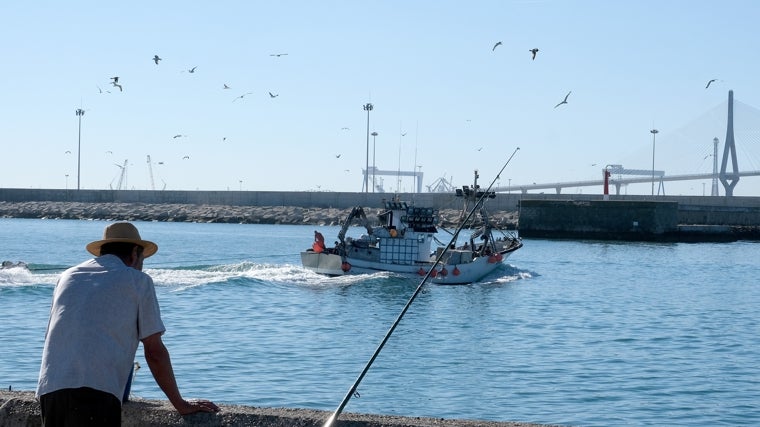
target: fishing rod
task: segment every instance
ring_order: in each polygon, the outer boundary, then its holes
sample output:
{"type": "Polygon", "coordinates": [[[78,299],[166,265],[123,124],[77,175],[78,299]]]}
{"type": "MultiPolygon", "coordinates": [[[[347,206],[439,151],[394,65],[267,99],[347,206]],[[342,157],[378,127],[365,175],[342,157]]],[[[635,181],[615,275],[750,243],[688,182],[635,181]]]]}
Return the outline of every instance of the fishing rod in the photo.
{"type": "Polygon", "coordinates": [[[323,427],[331,427],[337,418],[342,412],[350,399],[356,392],[358,386],[383,348],[413,302],[419,294],[431,275],[451,246],[456,243],[459,234],[464,227],[469,221],[474,213],[484,201],[493,186],[519,149],[519,147],[517,147],[500,170],[487,189],[480,197],[462,222],[457,227],[448,245],[445,246],[425,275],[385,335],[369,360],[353,384],[344,397],[340,404],[334,412],[323,425],[323,427]]]}

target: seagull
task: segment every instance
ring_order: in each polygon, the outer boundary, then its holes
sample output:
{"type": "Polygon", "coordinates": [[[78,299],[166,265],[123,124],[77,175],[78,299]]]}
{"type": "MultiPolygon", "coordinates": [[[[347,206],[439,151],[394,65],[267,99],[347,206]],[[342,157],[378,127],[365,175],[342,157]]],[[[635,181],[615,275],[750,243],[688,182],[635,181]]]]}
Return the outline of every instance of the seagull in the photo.
{"type": "Polygon", "coordinates": [[[535,60],[536,55],[539,50],[538,48],[534,48],[529,50],[532,54],[532,60],[535,60]]]}
{"type": "Polygon", "coordinates": [[[492,49],[492,51],[495,51],[496,47],[500,46],[501,44],[502,46],[502,42],[500,41],[499,41],[495,43],[492,49]]]}
{"type": "Polygon", "coordinates": [[[154,57],[152,58],[156,65],[158,65],[160,60],[162,60],[163,59],[158,56],[159,55],[154,55],[154,57]]]}
{"type": "Polygon", "coordinates": [[[340,158],[342,154],[338,154],[334,157],[339,158],[340,158]]]}
{"type": "Polygon", "coordinates": [[[705,87],[705,89],[709,88],[709,87],[713,81],[714,82],[718,80],[716,79],[712,79],[708,81],[705,87]]]}
{"type": "Polygon", "coordinates": [[[251,94],[252,94],[252,92],[248,92],[239,96],[232,100],[234,101],[231,102],[235,102],[237,99],[241,99],[245,97],[246,95],[251,94]]]}
{"type": "Polygon", "coordinates": [[[350,128],[346,127],[342,127],[341,130],[350,130],[350,128]]]}
{"type": "Polygon", "coordinates": [[[403,132],[405,133],[401,133],[402,138],[404,136],[406,136],[407,132],[403,132]]]}
{"type": "Polygon", "coordinates": [[[161,165],[165,164],[164,163],[163,161],[160,161],[156,164],[161,165]]]}
{"type": "Polygon", "coordinates": [[[191,158],[187,155],[183,157],[183,160],[188,159],[189,159],[191,158]]]}
{"type": "Polygon", "coordinates": [[[277,57],[289,55],[286,53],[279,53],[277,54],[270,54],[270,56],[277,57]]]}
{"type": "Polygon", "coordinates": [[[197,67],[198,66],[195,66],[190,69],[186,71],[188,72],[191,73],[194,73],[197,67]]]}
{"type": "Polygon", "coordinates": [[[109,150],[105,152],[107,153],[105,154],[113,154],[113,152],[109,150]]]}
{"type": "Polygon", "coordinates": [[[222,140],[222,142],[226,141],[227,137],[223,137],[222,140]]]}
{"type": "Polygon", "coordinates": [[[177,134],[172,137],[174,139],[186,136],[182,134],[177,134]]]}
{"type": "Polygon", "coordinates": [[[563,104],[567,104],[567,100],[569,96],[571,93],[571,91],[569,91],[567,95],[564,97],[563,101],[562,101],[556,105],[555,106],[554,108],[556,108],[563,104]]]}
{"type": "Polygon", "coordinates": [[[230,88],[226,83],[223,85],[223,89],[230,89],[230,88]]]}
{"type": "Polygon", "coordinates": [[[477,151],[481,151],[483,147],[482,146],[478,148],[477,151]]]}
{"type": "Polygon", "coordinates": [[[270,97],[273,98],[277,97],[278,96],[280,95],[278,94],[273,94],[272,92],[268,92],[270,97]]]}
{"type": "Polygon", "coordinates": [[[112,81],[112,85],[115,87],[118,87],[121,93],[123,90],[122,86],[114,81],[113,83],[112,81]]]}
{"type": "Polygon", "coordinates": [[[112,83],[118,83],[119,77],[117,76],[113,77],[111,77],[112,82],[113,81],[112,83]]]}
{"type": "Polygon", "coordinates": [[[65,154],[71,154],[71,152],[72,151],[69,150],[65,151],[65,154]]]}

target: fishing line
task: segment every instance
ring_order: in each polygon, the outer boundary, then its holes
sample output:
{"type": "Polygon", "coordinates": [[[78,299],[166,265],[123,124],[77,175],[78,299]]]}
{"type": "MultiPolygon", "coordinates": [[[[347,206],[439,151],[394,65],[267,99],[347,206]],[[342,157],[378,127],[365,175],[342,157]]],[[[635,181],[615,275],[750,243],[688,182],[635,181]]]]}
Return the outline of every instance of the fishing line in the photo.
{"type": "Polygon", "coordinates": [[[338,407],[323,425],[323,427],[331,427],[334,422],[341,413],[350,399],[357,391],[358,386],[385,345],[405,314],[428,280],[432,273],[448,250],[450,246],[456,242],[459,234],[488,195],[493,186],[519,149],[519,147],[517,147],[500,170],[487,189],[480,197],[464,219],[457,227],[448,245],[445,246],[425,275],[385,335],[369,360],[351,387],[348,391],[338,407]]]}

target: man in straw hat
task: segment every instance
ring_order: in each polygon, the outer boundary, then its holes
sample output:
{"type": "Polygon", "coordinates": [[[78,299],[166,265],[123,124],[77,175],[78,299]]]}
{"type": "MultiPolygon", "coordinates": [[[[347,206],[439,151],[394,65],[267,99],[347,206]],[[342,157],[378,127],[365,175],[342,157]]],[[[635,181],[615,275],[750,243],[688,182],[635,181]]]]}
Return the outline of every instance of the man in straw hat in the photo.
{"type": "Polygon", "coordinates": [[[49,321],[46,333],[37,392],[41,404],[43,426],[119,426],[121,422],[121,405],[139,342],[143,344],[145,358],[156,382],[179,413],[183,415],[201,411],[216,412],[220,408],[208,400],[184,400],[180,394],[173,371],[169,353],[160,336],[165,332],[152,278],[142,271],[143,260],[157,252],[157,244],[141,239],[137,227],[127,222],[116,222],[105,227],[103,239],[87,244],[86,249],[96,257],[63,272],[55,287],[49,321]]]}

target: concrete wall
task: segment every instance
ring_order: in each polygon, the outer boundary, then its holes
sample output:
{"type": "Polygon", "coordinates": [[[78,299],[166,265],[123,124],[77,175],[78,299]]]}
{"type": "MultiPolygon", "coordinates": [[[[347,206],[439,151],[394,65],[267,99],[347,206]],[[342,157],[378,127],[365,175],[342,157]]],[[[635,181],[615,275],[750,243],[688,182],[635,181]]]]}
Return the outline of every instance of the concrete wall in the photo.
{"type": "Polygon", "coordinates": [[[678,202],[614,201],[576,201],[554,200],[522,200],[520,211],[520,234],[525,237],[549,237],[621,239],[630,240],[644,240],[678,231],[678,202]]]}
{"type": "MultiPolygon", "coordinates": [[[[307,208],[329,208],[346,209],[354,206],[381,207],[382,200],[394,197],[394,193],[328,192],[269,192],[247,191],[176,191],[144,190],[81,190],[0,188],[0,201],[11,202],[44,201],[99,203],[193,204],[198,205],[267,206],[295,206],[307,208]]],[[[760,197],[664,196],[610,195],[608,201],[653,202],[677,202],[679,207],[679,224],[733,225],[752,226],[760,225],[760,197]]],[[[597,202],[602,200],[602,194],[542,194],[498,193],[495,199],[487,200],[487,208],[492,211],[517,211],[521,200],[553,200],[597,202]]],[[[449,193],[402,193],[397,196],[402,200],[441,209],[460,209],[464,201],[449,193]]]]}
{"type": "MultiPolygon", "coordinates": [[[[122,427],[160,426],[164,427],[185,426],[218,426],[299,427],[321,427],[332,413],[325,411],[283,408],[266,408],[219,404],[221,411],[217,413],[200,413],[181,417],[167,401],[138,399],[129,401],[122,406],[122,427]]],[[[448,420],[437,418],[406,417],[348,413],[342,413],[333,424],[336,427],[528,427],[542,427],[538,424],[463,420],[448,420]]],[[[40,407],[32,391],[0,391],[0,427],[41,427],[40,407]]]]}

